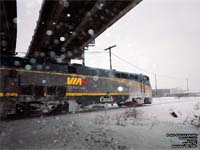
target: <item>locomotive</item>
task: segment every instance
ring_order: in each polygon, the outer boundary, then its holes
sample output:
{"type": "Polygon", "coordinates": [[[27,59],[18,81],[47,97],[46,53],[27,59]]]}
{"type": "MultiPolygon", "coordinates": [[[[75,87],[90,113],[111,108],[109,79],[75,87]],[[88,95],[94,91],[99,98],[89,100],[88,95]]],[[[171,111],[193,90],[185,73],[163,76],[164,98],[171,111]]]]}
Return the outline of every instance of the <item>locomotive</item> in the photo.
{"type": "Polygon", "coordinates": [[[77,110],[81,107],[98,104],[112,104],[116,103],[120,106],[124,105],[129,106],[133,106],[145,104],[151,104],[152,95],[152,91],[148,75],[130,73],[113,70],[100,69],[96,68],[88,67],[78,64],[43,63],[33,58],[7,57],[5,56],[0,58],[0,117],[3,118],[11,114],[28,114],[34,111],[40,111],[43,113],[49,113],[58,110],[63,110],[73,112],[77,110]]]}
{"type": "Polygon", "coordinates": [[[0,45],[0,118],[4,118],[11,114],[30,114],[33,112],[47,113],[65,111],[74,112],[78,110],[82,107],[99,104],[106,105],[116,103],[120,106],[125,105],[130,106],[137,105],[141,105],[145,103],[151,103],[151,94],[152,92],[148,76],[141,74],[122,72],[115,70],[108,70],[88,67],[77,64],[70,64],[71,59],[77,58],[81,58],[83,52],[97,37],[134,7],[142,0],[110,1],[99,0],[87,1],[69,1],[57,0],[53,1],[49,0],[44,0],[40,12],[39,19],[30,45],[24,58],[16,57],[17,23],[17,0],[10,1],[6,0],[1,0],[0,19],[1,20],[0,37],[1,44],[0,45]]]}

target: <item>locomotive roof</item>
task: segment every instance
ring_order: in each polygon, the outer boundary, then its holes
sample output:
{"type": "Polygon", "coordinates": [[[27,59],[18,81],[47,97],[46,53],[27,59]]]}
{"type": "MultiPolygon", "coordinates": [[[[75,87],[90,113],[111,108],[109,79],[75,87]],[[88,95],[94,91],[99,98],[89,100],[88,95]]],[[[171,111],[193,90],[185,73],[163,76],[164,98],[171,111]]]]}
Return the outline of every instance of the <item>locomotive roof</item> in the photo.
{"type": "Polygon", "coordinates": [[[148,76],[141,74],[126,72],[120,71],[114,70],[116,69],[111,70],[99,68],[90,67],[88,66],[84,66],[80,64],[69,64],[51,63],[51,62],[44,64],[46,63],[36,61],[38,62],[34,64],[32,64],[29,62],[32,60],[25,58],[17,57],[13,57],[3,56],[5,57],[1,57],[1,61],[0,65],[3,65],[7,67],[25,68],[26,65],[32,65],[32,68],[33,70],[37,70],[37,65],[43,66],[44,69],[46,67],[44,66],[49,66],[50,69],[48,70],[42,69],[38,69],[40,70],[58,72],[62,72],[67,73],[70,68],[74,68],[75,70],[76,71],[72,73],[78,73],[86,75],[92,75],[109,76],[116,76],[117,74],[124,75],[131,75],[141,77],[141,76],[149,78],[148,77],[148,76]],[[18,62],[17,64],[21,64],[16,66],[15,63],[18,62]]]}
{"type": "Polygon", "coordinates": [[[86,66],[84,66],[80,64],[73,64],[70,66],[72,66],[79,69],[81,68],[95,71],[99,71],[112,72],[114,74],[119,73],[126,74],[130,74],[138,76],[147,76],[142,74],[143,73],[135,73],[120,71],[114,69],[112,70],[107,69],[97,68],[86,66]]]}

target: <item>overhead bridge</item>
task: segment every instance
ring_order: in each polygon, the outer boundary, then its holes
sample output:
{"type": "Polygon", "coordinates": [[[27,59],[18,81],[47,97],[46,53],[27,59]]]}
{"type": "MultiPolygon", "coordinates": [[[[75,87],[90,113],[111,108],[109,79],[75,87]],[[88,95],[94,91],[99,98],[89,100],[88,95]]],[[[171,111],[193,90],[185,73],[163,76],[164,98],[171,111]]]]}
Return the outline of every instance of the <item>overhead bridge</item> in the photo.
{"type": "MultiPolygon", "coordinates": [[[[43,1],[39,16],[32,40],[26,54],[26,58],[33,58],[39,59],[43,61],[54,62],[68,62],[74,58],[80,58],[82,54],[85,47],[89,44],[95,40],[95,38],[103,32],[110,26],[118,20],[124,15],[131,9],[137,5],[142,0],[43,0],[43,1]]],[[[16,48],[17,22],[17,15],[16,0],[0,0],[0,21],[1,25],[0,30],[0,58],[2,55],[11,56],[16,55],[15,48],[16,48]]]]}
{"type": "Polygon", "coordinates": [[[141,0],[44,0],[42,6],[42,7],[33,38],[27,53],[26,57],[30,58],[33,57],[47,61],[68,62],[73,58],[80,58],[85,47],[86,47],[99,35],[103,32],[110,26],[118,20],[124,15],[131,9],[137,5],[141,0]]]}
{"type": "Polygon", "coordinates": [[[15,55],[16,42],[17,32],[17,17],[16,0],[0,0],[0,58],[2,55],[6,55],[11,56],[15,55]]]}

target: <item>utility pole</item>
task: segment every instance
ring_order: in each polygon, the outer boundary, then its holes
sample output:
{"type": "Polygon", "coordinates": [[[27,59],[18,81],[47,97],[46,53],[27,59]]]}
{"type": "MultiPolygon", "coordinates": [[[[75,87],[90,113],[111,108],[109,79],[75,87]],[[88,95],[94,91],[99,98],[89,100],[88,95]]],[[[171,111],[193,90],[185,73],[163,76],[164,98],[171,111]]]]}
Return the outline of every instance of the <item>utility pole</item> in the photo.
{"type": "Polygon", "coordinates": [[[189,94],[189,80],[190,79],[186,78],[187,87],[187,91],[189,94]]]}
{"type": "Polygon", "coordinates": [[[88,47],[84,47],[82,50],[82,56],[81,57],[82,61],[82,65],[85,66],[85,51],[88,50],[88,47]]]}
{"type": "Polygon", "coordinates": [[[155,72],[155,95],[157,98],[157,76],[155,72]]]}
{"type": "Polygon", "coordinates": [[[114,45],[109,47],[103,50],[106,50],[104,51],[109,50],[109,54],[110,66],[110,70],[112,70],[112,62],[111,53],[111,49],[117,46],[118,45],[114,45]]]}
{"type": "Polygon", "coordinates": [[[85,66],[85,51],[89,49],[89,47],[91,47],[95,46],[95,40],[92,41],[86,46],[82,49],[82,65],[85,66]]]}
{"type": "Polygon", "coordinates": [[[82,60],[82,65],[85,66],[85,48],[83,49],[82,60]]]}

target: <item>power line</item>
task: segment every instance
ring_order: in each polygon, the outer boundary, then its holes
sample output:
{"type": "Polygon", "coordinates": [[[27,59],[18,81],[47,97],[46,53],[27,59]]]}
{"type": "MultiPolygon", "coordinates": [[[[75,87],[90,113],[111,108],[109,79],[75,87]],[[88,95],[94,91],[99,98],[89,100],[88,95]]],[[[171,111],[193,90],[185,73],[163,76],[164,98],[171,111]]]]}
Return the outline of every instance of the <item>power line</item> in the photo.
{"type": "MultiPolygon", "coordinates": [[[[142,68],[137,66],[138,65],[135,65],[131,63],[125,59],[119,56],[112,52],[112,55],[119,59],[120,60],[128,64],[133,67],[138,69],[144,72],[149,73],[153,75],[155,75],[155,73],[142,68]]],[[[188,78],[178,77],[176,77],[168,75],[158,74],[156,73],[157,76],[166,78],[171,79],[173,79],[178,80],[176,79],[181,80],[179,79],[184,80],[188,80],[188,78]]],[[[98,54],[109,53],[106,51],[93,51],[91,52],[85,51],[85,53],[90,54],[98,54]]],[[[24,54],[27,52],[17,52],[20,54],[24,54]]]]}
{"type": "MultiPolygon", "coordinates": [[[[128,64],[133,67],[138,69],[147,73],[149,73],[153,75],[155,75],[155,73],[142,68],[137,66],[138,65],[135,65],[126,60],[119,56],[113,53],[112,54],[120,60],[128,64]]],[[[180,80],[186,80],[186,78],[181,77],[177,77],[166,75],[158,74],[156,73],[157,76],[162,77],[168,78],[171,79],[177,79],[175,80],[180,79],[178,80],[182,79],[180,80]]]]}
{"type": "MultiPolygon", "coordinates": [[[[169,75],[158,74],[154,72],[149,71],[138,66],[131,63],[125,59],[119,56],[112,52],[112,55],[119,59],[119,60],[124,62],[132,67],[137,68],[137,69],[147,73],[152,74],[155,78],[155,88],[157,91],[157,76],[166,78],[170,79],[179,80],[185,80],[187,83],[187,91],[189,91],[189,79],[187,78],[180,77],[176,77],[169,75]]],[[[91,53],[93,54],[98,53],[104,53],[106,52],[97,51],[95,52],[91,53]]]]}
{"type": "Polygon", "coordinates": [[[154,74],[146,70],[135,65],[120,57],[113,53],[112,53],[115,57],[124,62],[135,68],[136,68],[147,73],[149,73],[154,74]]]}
{"type": "Polygon", "coordinates": [[[159,77],[163,77],[171,79],[175,79],[178,80],[176,79],[182,80],[186,80],[188,78],[178,77],[170,76],[168,75],[158,74],[159,77]]]}
{"type": "Polygon", "coordinates": [[[107,53],[109,52],[99,51],[95,51],[89,52],[85,51],[85,53],[93,54],[102,53],[107,53]]]}

